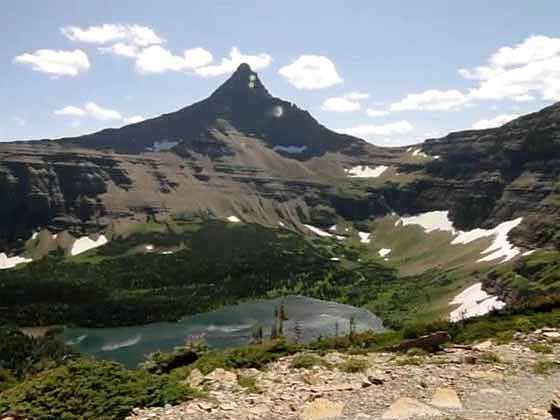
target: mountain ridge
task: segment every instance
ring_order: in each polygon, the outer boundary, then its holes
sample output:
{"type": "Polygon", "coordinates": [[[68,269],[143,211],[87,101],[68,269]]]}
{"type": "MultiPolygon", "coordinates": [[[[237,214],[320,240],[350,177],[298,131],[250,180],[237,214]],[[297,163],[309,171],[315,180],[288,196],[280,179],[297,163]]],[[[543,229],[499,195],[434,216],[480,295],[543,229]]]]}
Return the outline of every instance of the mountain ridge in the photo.
{"type": "Polygon", "coordinates": [[[560,178],[560,105],[556,104],[495,129],[462,131],[410,147],[385,148],[372,145],[360,139],[331,131],[294,104],[272,96],[249,66],[243,65],[207,98],[177,111],[117,129],[108,129],[83,136],[46,141],[0,144],[0,197],[6,205],[1,208],[0,245],[7,250],[20,238],[28,238],[32,232],[45,228],[55,232],[66,230],[79,234],[106,232],[120,234],[152,217],[163,219],[174,214],[203,212],[222,219],[234,216],[244,221],[276,226],[280,221],[296,230],[304,230],[303,222],[325,227],[341,219],[359,221],[376,218],[393,212],[403,215],[446,209],[457,228],[493,227],[506,220],[523,217],[524,223],[512,232],[517,243],[524,246],[549,246],[560,240],[552,228],[560,219],[560,192],[555,186],[560,178]]]}

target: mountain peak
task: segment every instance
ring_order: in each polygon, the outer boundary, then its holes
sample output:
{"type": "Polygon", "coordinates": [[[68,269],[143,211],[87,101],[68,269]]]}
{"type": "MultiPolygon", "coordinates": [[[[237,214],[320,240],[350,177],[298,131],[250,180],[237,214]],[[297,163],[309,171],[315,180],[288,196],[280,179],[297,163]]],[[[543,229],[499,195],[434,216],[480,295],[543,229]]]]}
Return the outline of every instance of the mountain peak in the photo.
{"type": "Polygon", "coordinates": [[[222,84],[212,95],[213,97],[224,95],[250,95],[270,98],[271,96],[262,83],[257,75],[247,63],[241,63],[236,70],[227,81],[222,84]]]}

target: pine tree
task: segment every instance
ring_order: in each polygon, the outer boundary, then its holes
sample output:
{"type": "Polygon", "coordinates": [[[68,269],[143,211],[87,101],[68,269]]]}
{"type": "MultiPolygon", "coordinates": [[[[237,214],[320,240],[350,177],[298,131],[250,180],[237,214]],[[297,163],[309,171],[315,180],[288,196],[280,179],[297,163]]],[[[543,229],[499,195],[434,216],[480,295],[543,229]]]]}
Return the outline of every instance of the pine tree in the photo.
{"type": "Polygon", "coordinates": [[[299,321],[296,320],[294,323],[294,342],[297,344],[299,344],[302,338],[303,333],[302,328],[302,327],[299,321]]]}

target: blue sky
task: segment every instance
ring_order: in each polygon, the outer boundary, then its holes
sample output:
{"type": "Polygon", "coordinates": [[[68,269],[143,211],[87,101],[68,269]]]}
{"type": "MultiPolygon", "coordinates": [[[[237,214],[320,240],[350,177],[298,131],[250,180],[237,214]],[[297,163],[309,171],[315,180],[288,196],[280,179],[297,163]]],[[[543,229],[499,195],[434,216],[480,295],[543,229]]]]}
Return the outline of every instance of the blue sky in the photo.
{"type": "Polygon", "coordinates": [[[3,71],[0,80],[0,140],[52,138],[80,134],[170,112],[207,96],[225,80],[240,60],[251,62],[271,93],[309,110],[320,122],[333,129],[348,132],[380,145],[402,145],[461,129],[492,126],[560,100],[560,2],[553,0],[506,0],[455,2],[447,0],[403,1],[258,1],[162,1],[126,0],[88,1],[52,0],[48,2],[11,0],[0,16],[0,65],[3,71]]]}

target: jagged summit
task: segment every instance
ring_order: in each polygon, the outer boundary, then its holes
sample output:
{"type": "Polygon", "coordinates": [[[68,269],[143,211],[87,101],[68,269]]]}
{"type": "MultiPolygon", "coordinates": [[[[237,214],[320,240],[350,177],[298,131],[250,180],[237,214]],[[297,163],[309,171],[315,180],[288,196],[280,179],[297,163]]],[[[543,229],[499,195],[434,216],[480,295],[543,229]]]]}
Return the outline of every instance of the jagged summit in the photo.
{"type": "Polygon", "coordinates": [[[227,96],[247,95],[260,96],[266,98],[270,98],[272,97],[260,80],[257,73],[253,71],[247,63],[242,63],[226,82],[225,81],[210,97],[227,96]]]}
{"type": "Polygon", "coordinates": [[[323,155],[328,152],[341,152],[352,155],[363,154],[365,147],[374,148],[364,141],[349,136],[336,133],[321,125],[306,111],[299,108],[294,104],[272,96],[261,81],[259,77],[247,63],[242,63],[231,76],[206,99],[169,114],[117,129],[109,129],[80,137],[61,139],[63,143],[98,149],[111,149],[120,153],[142,153],[161,149],[156,144],[163,144],[184,156],[189,156],[194,152],[214,158],[234,153],[214,138],[215,130],[223,132],[223,127],[228,127],[228,132],[252,137],[265,143],[279,153],[301,161],[323,155]]]}

